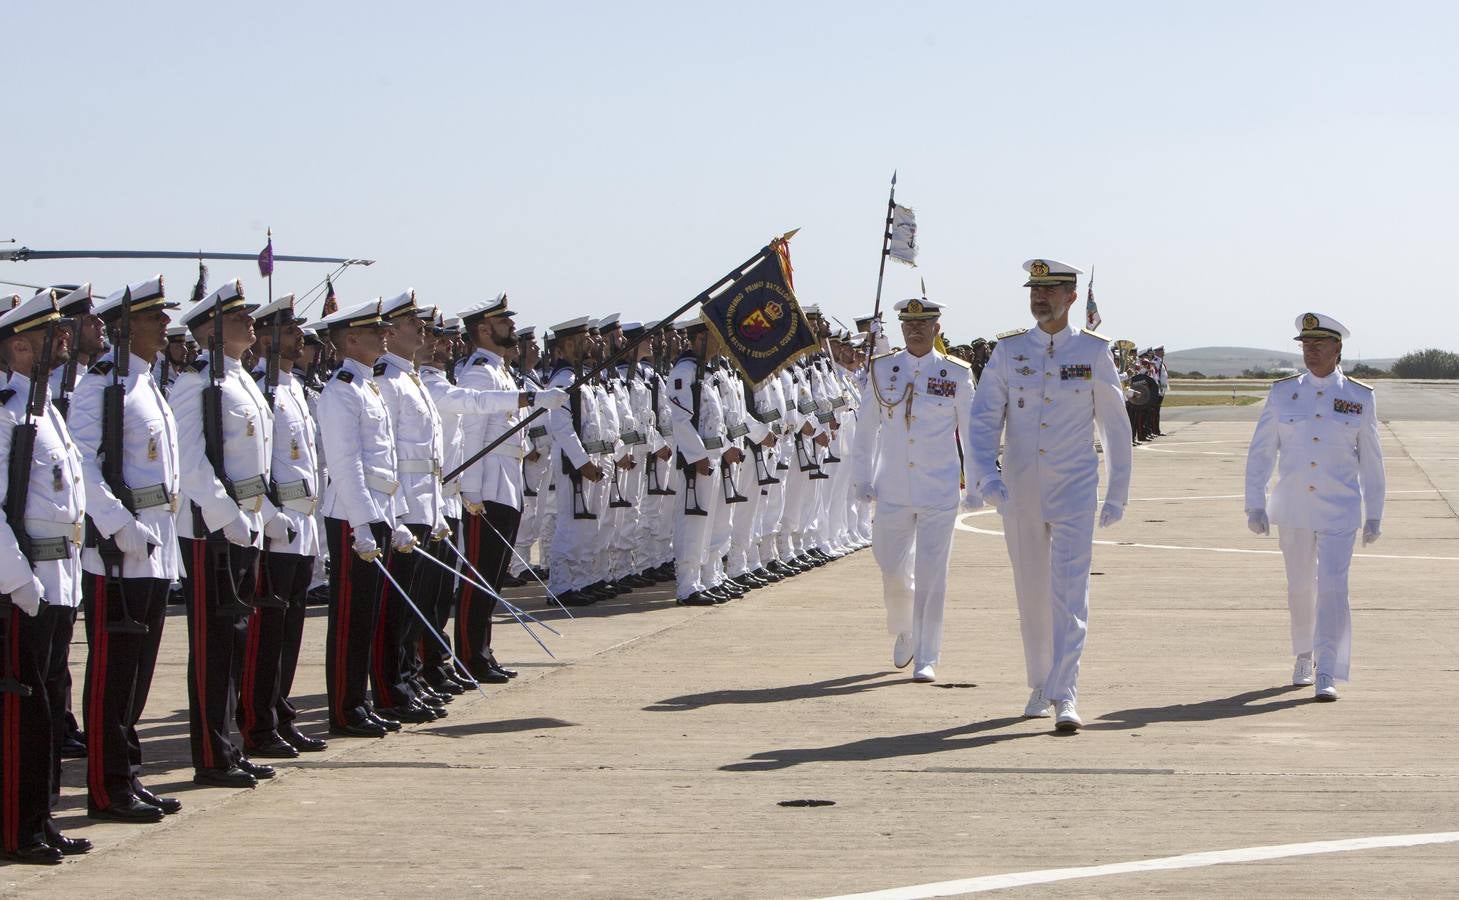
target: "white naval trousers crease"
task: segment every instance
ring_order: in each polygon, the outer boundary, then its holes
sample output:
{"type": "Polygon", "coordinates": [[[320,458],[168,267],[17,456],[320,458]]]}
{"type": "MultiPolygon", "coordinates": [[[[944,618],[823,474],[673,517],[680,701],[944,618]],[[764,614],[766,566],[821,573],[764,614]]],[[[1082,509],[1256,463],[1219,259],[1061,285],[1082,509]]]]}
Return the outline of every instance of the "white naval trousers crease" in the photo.
{"type": "Polygon", "coordinates": [[[1012,501],[1004,507],[1004,534],[1013,568],[1029,688],[1043,688],[1045,698],[1052,700],[1076,700],[1079,669],[1087,631],[1089,574],[1092,556],[1093,514],[1046,523],[1035,509],[1015,510],[1012,501]]]}
{"type": "Polygon", "coordinates": [[[1293,655],[1313,653],[1317,672],[1343,682],[1349,681],[1351,653],[1351,618],[1348,597],[1349,572],[1356,531],[1328,532],[1278,525],[1279,541],[1286,569],[1293,655]]]}
{"type": "Polygon", "coordinates": [[[939,659],[946,587],[957,508],[941,509],[897,505],[878,501],[874,524],[873,550],[875,559],[882,571],[888,633],[895,635],[906,632],[913,635],[915,665],[936,664],[939,659]]]}

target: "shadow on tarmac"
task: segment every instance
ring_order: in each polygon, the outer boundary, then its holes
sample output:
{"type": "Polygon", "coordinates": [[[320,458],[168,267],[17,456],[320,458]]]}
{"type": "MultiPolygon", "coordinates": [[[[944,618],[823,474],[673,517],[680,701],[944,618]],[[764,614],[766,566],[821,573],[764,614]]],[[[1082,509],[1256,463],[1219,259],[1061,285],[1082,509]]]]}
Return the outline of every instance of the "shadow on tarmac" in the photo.
{"type": "Polygon", "coordinates": [[[1191,704],[1176,704],[1160,707],[1133,708],[1106,713],[1084,726],[1085,730],[1122,730],[1135,729],[1158,723],[1213,721],[1269,713],[1315,702],[1312,696],[1293,697],[1266,703],[1256,703],[1298,691],[1308,691],[1312,689],[1292,684],[1240,693],[1228,697],[1212,699],[1191,704]]]}
{"type": "Polygon", "coordinates": [[[936,753],[972,749],[1013,739],[1048,736],[1048,731],[982,734],[1025,722],[1023,717],[1004,717],[930,732],[870,738],[827,747],[773,750],[754,754],[748,761],[720,766],[721,771],[736,772],[770,771],[812,762],[859,762],[921,756],[936,753]]]}
{"type": "Polygon", "coordinates": [[[852,695],[876,688],[901,683],[900,681],[870,681],[885,676],[898,674],[888,670],[873,673],[853,675],[805,684],[758,689],[712,691],[669,698],[644,707],[644,711],[678,711],[700,709],[708,706],[771,703],[852,695]]]}

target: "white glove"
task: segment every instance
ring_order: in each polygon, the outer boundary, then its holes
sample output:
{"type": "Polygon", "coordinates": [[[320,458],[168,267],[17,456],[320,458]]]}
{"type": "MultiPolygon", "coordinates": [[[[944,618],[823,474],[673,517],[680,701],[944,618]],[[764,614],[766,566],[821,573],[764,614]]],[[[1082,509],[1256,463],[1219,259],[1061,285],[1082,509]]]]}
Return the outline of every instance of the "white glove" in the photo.
{"type": "Polygon", "coordinates": [[[551,410],[560,408],[567,403],[569,395],[565,390],[558,388],[548,388],[536,392],[534,405],[542,409],[551,410]]]}
{"type": "Polygon", "coordinates": [[[1366,521],[1363,532],[1362,544],[1365,546],[1377,542],[1381,535],[1380,524],[1380,520],[1375,519],[1371,519],[1366,521]]]}
{"type": "Polygon", "coordinates": [[[1270,535],[1270,523],[1265,509],[1256,509],[1248,512],[1248,527],[1254,534],[1261,535],[1270,535]]]}
{"type": "Polygon", "coordinates": [[[404,525],[398,524],[393,527],[391,540],[393,548],[397,551],[403,553],[408,553],[413,551],[417,545],[416,536],[404,525]]]}
{"type": "Polygon", "coordinates": [[[883,329],[882,322],[878,319],[873,319],[868,326],[868,333],[873,339],[882,333],[883,329]]]}
{"type": "Polygon", "coordinates": [[[161,546],[160,536],[134,518],[111,536],[122,553],[146,555],[149,544],[161,546]]]}
{"type": "Polygon", "coordinates": [[[43,586],[39,580],[32,576],[29,583],[23,584],[9,594],[10,601],[28,616],[35,616],[38,612],[43,598],[43,586]]]}
{"type": "Polygon", "coordinates": [[[380,557],[380,551],[373,537],[373,532],[368,525],[353,527],[353,551],[367,562],[380,557]]]}
{"type": "Polygon", "coordinates": [[[854,492],[856,497],[863,502],[873,502],[875,499],[875,492],[871,483],[862,483],[855,486],[854,492]]]}
{"type": "Polygon", "coordinates": [[[1106,501],[1101,510],[1099,524],[1100,528],[1106,528],[1120,521],[1123,517],[1123,506],[1106,501]]]}
{"type": "Polygon", "coordinates": [[[222,531],[225,538],[232,544],[245,547],[253,545],[253,536],[246,519],[240,511],[233,520],[223,526],[222,531]]]}
{"type": "Polygon", "coordinates": [[[277,515],[264,526],[264,534],[272,542],[285,544],[292,543],[297,535],[295,531],[289,525],[288,521],[281,515],[277,515]]]}
{"type": "Polygon", "coordinates": [[[994,478],[985,483],[982,487],[980,492],[982,499],[993,506],[1001,513],[1002,509],[1009,501],[1009,494],[1007,488],[1000,479],[994,478]]]}

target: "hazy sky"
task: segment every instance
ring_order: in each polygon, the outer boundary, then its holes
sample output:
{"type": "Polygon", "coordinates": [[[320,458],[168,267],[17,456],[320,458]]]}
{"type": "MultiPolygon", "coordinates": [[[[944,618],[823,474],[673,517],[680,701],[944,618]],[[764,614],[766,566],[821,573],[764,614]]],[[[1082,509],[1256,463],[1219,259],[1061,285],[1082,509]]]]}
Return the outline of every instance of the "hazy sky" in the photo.
{"type": "MultiPolygon", "coordinates": [[[[338,285],[345,303],[415,287],[420,300],[452,311],[506,289],[522,322],[543,325],[588,312],[657,319],[783,231],[802,227],[792,246],[799,295],[845,321],[872,308],[888,177],[900,170],[898,199],[917,209],[922,253],[918,270],[889,264],[884,304],[917,292],[918,276],[945,306],[944,330],[961,341],[1029,323],[1020,262],[1035,255],[1094,265],[1104,333],[1174,348],[1226,344],[1291,349],[1292,317],[1311,308],[1335,315],[1353,331],[1347,355],[1390,356],[1431,344],[1459,350],[1454,263],[1459,247],[1459,4],[1318,2],[1128,3],[475,3],[455,2],[125,3],[6,0],[2,44],[7,52],[0,235],[37,249],[83,248],[258,250],[272,225],[277,253],[374,257],[374,268],[350,270],[338,285]]],[[[0,263],[0,279],[37,283],[88,279],[107,290],[162,270],[183,300],[196,272],[191,264],[0,263]]],[[[305,290],[325,274],[320,266],[280,265],[275,290],[305,290]]],[[[214,263],[213,282],[239,274],[255,294],[265,293],[252,263],[214,263]]]]}

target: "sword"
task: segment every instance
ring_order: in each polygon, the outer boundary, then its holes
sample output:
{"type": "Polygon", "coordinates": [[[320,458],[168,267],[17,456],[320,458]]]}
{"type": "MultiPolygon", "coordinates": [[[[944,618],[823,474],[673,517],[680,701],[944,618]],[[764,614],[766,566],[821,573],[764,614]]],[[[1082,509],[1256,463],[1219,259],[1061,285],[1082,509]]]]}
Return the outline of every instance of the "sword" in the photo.
{"type": "MultiPolygon", "coordinates": [[[[522,563],[526,570],[544,589],[551,600],[571,619],[576,618],[535,572],[525,559],[516,551],[514,545],[506,541],[502,535],[485,517],[481,517],[484,524],[491,529],[498,539],[503,541],[517,560],[522,563]]],[[[480,581],[486,581],[479,572],[460,552],[454,545],[447,542],[458,557],[476,576],[480,581]]]]}
{"type": "Polygon", "coordinates": [[[456,656],[448,644],[400,585],[393,577],[377,555],[371,559],[379,570],[426,626],[426,630],[430,632],[442,646],[467,681],[485,698],[489,699],[479,683],[471,675],[469,671],[456,656]]]}
{"type": "MultiPolygon", "coordinates": [[[[521,618],[518,614],[520,610],[508,602],[497,592],[486,586],[485,581],[478,570],[453,547],[451,548],[476,577],[475,581],[449,567],[445,567],[450,571],[455,572],[459,578],[475,587],[481,588],[505,608],[551,658],[556,659],[555,655],[550,650],[521,618]]],[[[440,560],[427,556],[433,561],[443,565],[440,560]]],[[[443,541],[447,546],[451,546],[450,541],[443,541]]],[[[560,634],[554,630],[554,634],[560,634]]]]}
{"type": "Polygon", "coordinates": [[[486,585],[457,571],[439,559],[430,554],[422,551],[418,545],[412,552],[419,552],[427,560],[446,571],[455,575],[463,581],[495,598],[498,602],[515,615],[519,615],[545,628],[555,635],[561,637],[561,633],[548,623],[543,622],[527,612],[505,600],[501,595],[486,585]]]}

